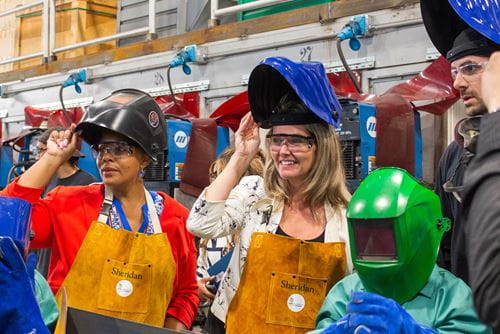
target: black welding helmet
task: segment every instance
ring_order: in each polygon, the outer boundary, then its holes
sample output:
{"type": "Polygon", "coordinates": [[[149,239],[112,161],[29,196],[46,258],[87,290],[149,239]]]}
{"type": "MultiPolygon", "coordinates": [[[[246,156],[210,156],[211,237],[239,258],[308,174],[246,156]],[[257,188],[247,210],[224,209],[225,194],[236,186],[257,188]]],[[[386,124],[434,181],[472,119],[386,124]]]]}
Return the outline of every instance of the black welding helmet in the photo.
{"type": "Polygon", "coordinates": [[[156,154],[167,149],[166,123],[163,115],[158,105],[152,97],[146,93],[135,89],[122,89],[114,92],[109,96],[100,101],[90,105],[82,120],[76,127],[76,131],[80,131],[84,140],[91,145],[96,144],[100,141],[103,130],[110,130],[120,134],[126,137],[133,143],[144,150],[149,157],[156,161],[156,154]]]}
{"type": "MultiPolygon", "coordinates": [[[[453,0],[451,6],[448,0],[421,0],[420,5],[424,25],[431,40],[437,50],[451,62],[459,58],[469,55],[488,55],[496,48],[498,51],[498,44],[470,28],[468,24],[457,14],[458,4],[459,0],[453,0]]],[[[466,11],[458,11],[462,16],[466,11]]]]}
{"type": "Polygon", "coordinates": [[[262,128],[269,128],[275,125],[305,124],[325,122],[338,128],[342,109],[338,100],[326,75],[323,65],[318,62],[297,63],[282,57],[270,57],[263,60],[251,73],[249,78],[248,89],[249,102],[253,118],[262,128]],[[307,112],[300,112],[296,110],[292,112],[278,112],[278,105],[292,95],[296,96],[308,108],[307,112]]]}

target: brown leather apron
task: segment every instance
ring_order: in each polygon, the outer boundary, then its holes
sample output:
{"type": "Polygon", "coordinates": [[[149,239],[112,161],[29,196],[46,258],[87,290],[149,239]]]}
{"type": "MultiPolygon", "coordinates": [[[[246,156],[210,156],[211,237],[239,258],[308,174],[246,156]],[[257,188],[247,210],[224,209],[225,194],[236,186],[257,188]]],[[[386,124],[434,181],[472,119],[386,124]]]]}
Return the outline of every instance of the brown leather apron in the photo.
{"type": "Polygon", "coordinates": [[[226,333],[230,334],[251,333],[281,334],[296,333],[304,333],[314,328],[316,316],[330,288],[343,277],[346,271],[346,264],[345,243],[341,242],[331,243],[308,242],[263,232],[255,232],[252,237],[242,276],[237,292],[230,304],[226,321],[226,333]]]}
{"type": "Polygon", "coordinates": [[[63,288],[67,295],[67,306],[109,316],[161,327],[164,325],[167,307],[171,298],[176,270],[176,266],[169,241],[166,235],[162,233],[158,217],[151,195],[145,190],[148,209],[154,229],[154,234],[150,235],[123,230],[116,230],[103,223],[107,220],[113,197],[111,191],[106,187],[106,194],[98,221],[93,222],[78,252],[71,268],[56,296],[60,308],[63,288]]]}

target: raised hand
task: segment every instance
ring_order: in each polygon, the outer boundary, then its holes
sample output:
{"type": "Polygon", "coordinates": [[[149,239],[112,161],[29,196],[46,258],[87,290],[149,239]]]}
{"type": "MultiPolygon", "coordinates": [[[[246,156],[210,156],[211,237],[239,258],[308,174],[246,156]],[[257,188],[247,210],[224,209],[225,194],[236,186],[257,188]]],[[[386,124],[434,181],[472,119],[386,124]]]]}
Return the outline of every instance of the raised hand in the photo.
{"type": "Polygon", "coordinates": [[[60,131],[53,131],[47,141],[47,149],[46,154],[50,157],[57,158],[64,162],[68,160],[73,154],[76,149],[77,139],[78,141],[78,135],[74,131],[76,125],[72,124],[70,130],[60,131]]]}
{"type": "Polygon", "coordinates": [[[53,131],[50,136],[47,142],[47,149],[44,155],[18,179],[18,184],[25,187],[34,188],[45,188],[51,179],[56,173],[59,167],[71,157],[75,151],[78,138],[78,134],[74,132],[76,125],[72,124],[69,130],[63,131],[53,131]]]}
{"type": "Polygon", "coordinates": [[[259,149],[260,144],[259,127],[254,121],[249,111],[242,119],[239,127],[235,135],[235,153],[242,156],[246,156],[252,158],[256,155],[259,149]]]}

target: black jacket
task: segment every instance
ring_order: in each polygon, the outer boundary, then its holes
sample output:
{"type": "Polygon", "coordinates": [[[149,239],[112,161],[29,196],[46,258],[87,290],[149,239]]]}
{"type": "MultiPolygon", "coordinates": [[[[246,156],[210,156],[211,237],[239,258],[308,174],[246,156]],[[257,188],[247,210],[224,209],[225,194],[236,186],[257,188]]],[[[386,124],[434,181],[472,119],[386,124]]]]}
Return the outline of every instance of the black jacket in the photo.
{"type": "Polygon", "coordinates": [[[443,215],[451,220],[452,224],[449,232],[445,233],[441,242],[438,260],[438,264],[442,267],[452,272],[463,280],[468,284],[468,269],[466,261],[464,239],[464,225],[463,221],[460,217],[460,212],[461,204],[452,193],[444,191],[443,184],[447,181],[451,180],[454,185],[458,186],[463,184],[463,179],[467,164],[463,157],[464,149],[454,140],[445,150],[440,160],[437,172],[435,186],[435,192],[440,198],[443,215]]]}
{"type": "Polygon", "coordinates": [[[466,188],[464,192],[462,213],[465,229],[466,254],[468,259],[468,270],[476,308],[481,319],[492,326],[495,333],[500,333],[500,112],[496,111],[482,120],[476,157],[472,161],[467,170],[465,177],[466,188]]]}

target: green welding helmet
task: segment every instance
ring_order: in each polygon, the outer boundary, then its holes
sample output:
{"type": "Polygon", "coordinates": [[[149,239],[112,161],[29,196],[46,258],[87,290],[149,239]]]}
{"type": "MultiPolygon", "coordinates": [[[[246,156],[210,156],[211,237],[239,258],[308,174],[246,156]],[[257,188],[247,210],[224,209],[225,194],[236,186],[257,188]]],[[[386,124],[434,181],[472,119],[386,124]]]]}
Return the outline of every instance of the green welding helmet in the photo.
{"type": "Polygon", "coordinates": [[[369,174],[362,182],[353,195],[347,210],[352,260],[359,276],[366,290],[392,299],[402,304],[412,299],[426,284],[436,262],[440,242],[443,235],[450,227],[450,221],[442,216],[439,197],[403,169],[389,167],[377,169],[369,174]]]}

